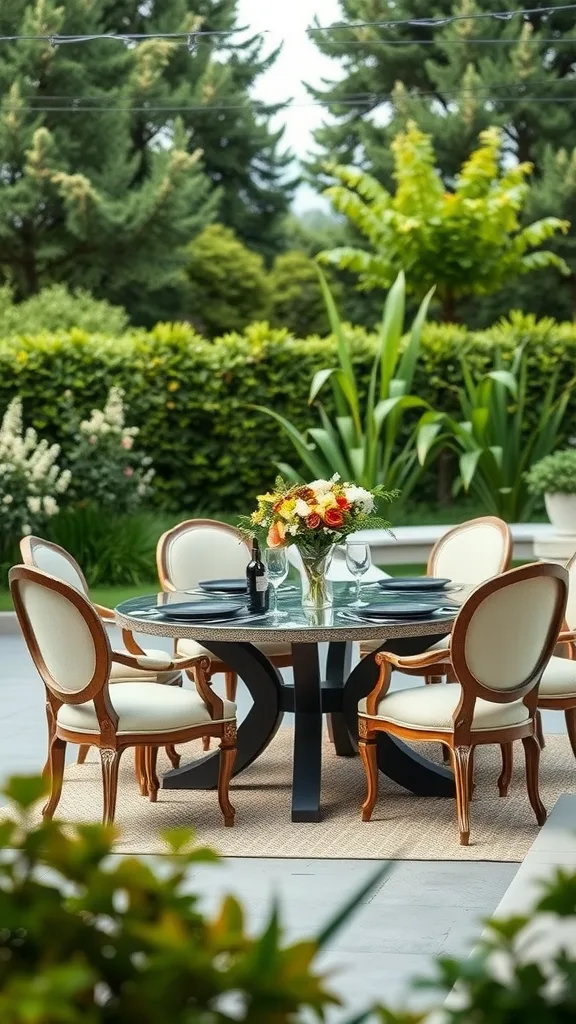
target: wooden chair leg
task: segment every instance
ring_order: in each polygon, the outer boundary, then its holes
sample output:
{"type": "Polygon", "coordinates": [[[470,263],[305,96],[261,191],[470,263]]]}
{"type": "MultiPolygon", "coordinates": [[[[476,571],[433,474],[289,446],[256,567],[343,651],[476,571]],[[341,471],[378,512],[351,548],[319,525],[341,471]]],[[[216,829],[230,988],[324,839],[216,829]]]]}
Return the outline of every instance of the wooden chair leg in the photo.
{"type": "Polygon", "coordinates": [[[541,712],[537,709],[535,717],[536,730],[536,734],[541,750],[544,749],[546,744],[543,729],[542,719],[541,712]]]}
{"type": "Polygon", "coordinates": [[[85,763],[88,753],[90,749],[90,745],[83,744],[79,746],[77,758],[77,764],[81,765],[85,763]]]}
{"type": "Polygon", "coordinates": [[[458,823],[460,838],[460,845],[469,846],[470,827],[469,814],[470,795],[469,790],[469,763],[472,748],[464,746],[450,748],[455,779],[458,823]]]}
{"type": "Polygon", "coordinates": [[[565,720],[569,739],[574,756],[576,757],[576,708],[574,707],[565,710],[565,720]]]}
{"type": "Polygon", "coordinates": [[[541,800],[539,790],[539,777],[540,745],[536,736],[531,736],[523,739],[522,742],[524,747],[526,763],[526,775],[528,795],[538,823],[541,827],[547,819],[547,812],[541,800]]]}
{"type": "Polygon", "coordinates": [[[426,685],[437,684],[441,684],[443,681],[443,676],[435,674],[426,674],[424,677],[426,685]]]}
{"type": "Polygon", "coordinates": [[[224,819],[225,826],[230,827],[234,826],[235,810],[229,799],[229,788],[233,767],[236,756],[236,728],[225,727],[227,731],[220,745],[218,787],[218,800],[224,819]]]}
{"type": "Polygon", "coordinates": [[[178,753],[173,745],[169,745],[165,747],[165,751],[169,759],[173,769],[179,768],[180,764],[181,757],[178,753]]]}
{"type": "Polygon", "coordinates": [[[136,778],[139,788],[140,794],[143,796],[148,796],[148,784],[145,761],[145,748],[141,746],[134,747],[135,770],[136,778]]]}
{"type": "Polygon", "coordinates": [[[157,762],[158,748],[154,746],[147,746],[145,749],[145,760],[146,772],[148,783],[148,793],[150,802],[157,802],[157,795],[159,788],[159,781],[156,769],[157,762]]]}
{"type": "Polygon", "coordinates": [[[506,743],[500,745],[502,760],[502,768],[501,773],[498,779],[499,796],[503,798],[507,796],[512,775],[513,767],[513,743],[506,743]]]}
{"type": "Polygon", "coordinates": [[[111,825],[114,821],[117,797],[119,760],[120,762],[121,751],[110,748],[100,748],[100,752],[103,786],[103,825],[111,825]]]}
{"type": "Polygon", "coordinates": [[[47,722],[48,739],[48,743],[47,747],[48,751],[47,755],[47,759],[42,771],[42,778],[50,778],[50,754],[52,742],[55,734],[56,725],[54,713],[50,703],[47,699],[45,706],[47,722]]]}
{"type": "Polygon", "coordinates": [[[444,763],[450,763],[451,758],[450,755],[450,748],[446,745],[442,743],[442,758],[444,763]]]}
{"type": "Polygon", "coordinates": [[[208,735],[202,737],[202,745],[203,751],[207,751],[210,750],[210,745],[211,737],[208,735]]]}
{"type": "Polygon", "coordinates": [[[52,819],[61,795],[65,763],[66,742],[55,736],[51,740],[49,755],[49,763],[50,791],[49,798],[41,813],[45,819],[52,819]]]}
{"type": "Polygon", "coordinates": [[[236,671],[225,671],[225,687],[226,699],[235,703],[237,693],[238,677],[236,671]]]}
{"type": "Polygon", "coordinates": [[[376,738],[368,738],[359,740],[359,750],[364,767],[366,776],[367,788],[367,795],[362,807],[362,821],[370,821],[377,800],[378,792],[378,772],[376,738]]]}
{"type": "Polygon", "coordinates": [[[475,747],[471,747],[468,765],[468,790],[470,799],[471,801],[476,787],[475,780],[475,747]]]}

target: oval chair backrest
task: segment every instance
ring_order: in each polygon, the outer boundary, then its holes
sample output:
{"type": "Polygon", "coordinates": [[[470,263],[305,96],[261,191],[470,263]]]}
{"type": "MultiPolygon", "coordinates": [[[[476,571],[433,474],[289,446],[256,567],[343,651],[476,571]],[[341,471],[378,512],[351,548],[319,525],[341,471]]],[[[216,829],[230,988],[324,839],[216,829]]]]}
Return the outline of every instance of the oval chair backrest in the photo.
{"type": "Polygon", "coordinates": [[[576,552],[568,562],[566,566],[569,576],[569,590],[566,611],[566,624],[569,630],[576,630],[576,552]]]}
{"type": "Polygon", "coordinates": [[[511,560],[512,542],[509,528],[505,521],[489,516],[479,518],[460,524],[447,532],[435,545],[431,552],[428,564],[428,575],[447,578],[459,583],[470,584],[478,584],[507,570],[511,560]]]}
{"type": "Polygon", "coordinates": [[[465,690],[475,690],[477,696],[498,702],[520,699],[535,686],[553,651],[565,612],[569,576],[565,569],[553,563],[535,563],[510,571],[482,584],[470,595],[456,618],[452,635],[452,663],[457,677],[465,690]]]}
{"type": "Polygon", "coordinates": [[[17,616],[30,653],[39,672],[49,690],[64,703],[82,703],[92,699],[108,679],[111,659],[110,644],[105,630],[90,602],[76,588],[37,569],[26,566],[16,566],[10,570],[9,581],[17,616]]]}
{"type": "Polygon", "coordinates": [[[21,553],[24,564],[36,567],[46,573],[69,584],[81,593],[88,595],[88,587],[83,573],[75,559],[63,548],[42,538],[34,536],[26,536],[20,542],[21,553]]]}
{"type": "Polygon", "coordinates": [[[157,562],[159,578],[163,589],[188,590],[196,586],[200,581],[221,578],[244,578],[250,555],[250,551],[240,532],[233,527],[217,521],[196,519],[182,522],[160,538],[157,548],[157,562]]]}

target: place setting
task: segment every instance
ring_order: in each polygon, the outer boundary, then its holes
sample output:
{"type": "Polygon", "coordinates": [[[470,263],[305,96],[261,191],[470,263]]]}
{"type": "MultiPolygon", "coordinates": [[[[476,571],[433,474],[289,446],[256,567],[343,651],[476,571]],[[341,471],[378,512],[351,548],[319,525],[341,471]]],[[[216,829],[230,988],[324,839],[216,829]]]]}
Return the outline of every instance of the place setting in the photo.
{"type": "Polygon", "coordinates": [[[349,538],[346,544],[346,566],[351,575],[355,577],[355,589],[354,600],[337,612],[339,618],[348,621],[383,624],[406,620],[421,620],[453,616],[458,605],[450,601],[448,594],[456,589],[451,579],[427,576],[399,577],[378,580],[373,583],[362,584],[362,578],[369,570],[372,564],[369,544],[349,538]],[[369,600],[364,600],[367,590],[372,591],[369,600]],[[377,592],[382,596],[376,600],[377,592]]]}

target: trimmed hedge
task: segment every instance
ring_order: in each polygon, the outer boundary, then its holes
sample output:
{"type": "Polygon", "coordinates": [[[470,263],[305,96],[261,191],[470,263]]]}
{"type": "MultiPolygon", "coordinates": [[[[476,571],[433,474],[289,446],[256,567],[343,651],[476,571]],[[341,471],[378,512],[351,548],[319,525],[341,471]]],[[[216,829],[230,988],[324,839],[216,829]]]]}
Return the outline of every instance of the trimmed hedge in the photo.
{"type": "MultiPolygon", "coordinates": [[[[124,387],[131,421],[141,427],[141,444],[153,457],[158,476],[157,502],[170,510],[244,510],[256,493],[270,485],[276,459],[294,460],[292,448],[271,420],[249,408],[250,403],[265,404],[288,416],[302,428],[315,419],[306,402],[313,371],[334,364],[334,340],[314,337],[302,341],[264,324],[253,324],[242,334],[232,334],[208,343],[183,324],[160,324],[149,332],[136,330],[119,337],[88,334],[79,330],[0,340],[0,410],[17,392],[23,397],[26,419],[47,437],[62,441],[61,427],[65,392],[71,389],[83,414],[102,404],[111,383],[124,387]]],[[[485,332],[471,333],[459,325],[426,325],[414,392],[428,399],[438,410],[457,411],[456,390],[460,378],[458,354],[464,351],[477,374],[490,365],[492,347],[497,342],[510,352],[521,342],[530,351],[532,410],[537,411],[539,398],[554,371],[567,383],[576,371],[576,325],[515,315],[485,332]]],[[[360,378],[367,379],[375,340],[360,329],[351,329],[353,354],[360,378]]],[[[565,431],[567,438],[574,430],[576,392],[565,431]]]]}

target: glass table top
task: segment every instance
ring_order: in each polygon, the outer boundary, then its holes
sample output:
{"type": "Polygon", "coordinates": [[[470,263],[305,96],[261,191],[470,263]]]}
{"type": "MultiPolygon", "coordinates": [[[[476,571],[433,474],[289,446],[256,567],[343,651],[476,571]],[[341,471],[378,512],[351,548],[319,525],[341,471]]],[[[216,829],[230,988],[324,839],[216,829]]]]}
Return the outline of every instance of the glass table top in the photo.
{"type": "Polygon", "coordinates": [[[138,620],[143,623],[193,628],[207,633],[225,630],[252,630],[261,633],[269,630],[275,632],[320,628],[350,632],[354,628],[369,631],[402,624],[435,623],[441,626],[453,620],[469,588],[458,585],[435,593],[393,593],[385,591],[376,584],[367,584],[361,588],[361,599],[367,604],[377,604],[382,611],[389,610],[391,614],[372,618],[361,614],[362,610],[352,607],[355,596],[355,583],[333,583],[333,607],[318,612],[302,608],[301,587],[294,585],[285,585],[278,590],[278,618],[270,611],[264,614],[253,614],[248,611],[245,595],[230,595],[207,593],[199,589],[178,593],[158,593],[130,599],[121,603],[115,610],[119,619],[138,620]],[[170,615],[170,606],[192,603],[212,605],[216,602],[224,606],[236,607],[237,611],[229,616],[209,618],[188,617],[184,619],[170,615]],[[419,617],[409,611],[398,617],[399,608],[417,610],[430,609],[419,617]]]}

